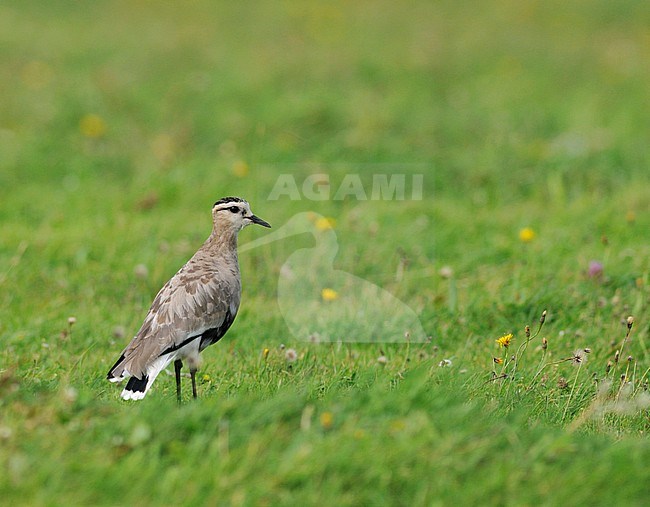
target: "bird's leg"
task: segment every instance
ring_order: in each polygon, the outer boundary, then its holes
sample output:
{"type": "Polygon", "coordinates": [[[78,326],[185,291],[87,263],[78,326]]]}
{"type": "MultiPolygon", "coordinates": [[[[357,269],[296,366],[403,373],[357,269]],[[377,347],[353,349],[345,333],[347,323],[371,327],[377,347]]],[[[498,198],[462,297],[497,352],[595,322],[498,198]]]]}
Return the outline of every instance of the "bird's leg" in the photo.
{"type": "Polygon", "coordinates": [[[197,398],[196,379],[196,375],[197,369],[195,368],[190,368],[190,373],[191,377],[192,385],[193,398],[196,399],[197,398]]]}
{"type": "Polygon", "coordinates": [[[176,386],[177,400],[180,405],[181,401],[181,374],[182,362],[179,358],[174,361],[175,374],[176,380],[176,386]]]}

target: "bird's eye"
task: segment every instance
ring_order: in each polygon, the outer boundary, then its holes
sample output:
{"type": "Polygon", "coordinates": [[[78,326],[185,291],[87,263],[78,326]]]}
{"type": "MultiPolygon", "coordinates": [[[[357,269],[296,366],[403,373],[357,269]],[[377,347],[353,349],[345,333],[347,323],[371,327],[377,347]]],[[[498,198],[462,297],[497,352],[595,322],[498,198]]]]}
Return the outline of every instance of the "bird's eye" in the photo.
{"type": "Polygon", "coordinates": [[[234,206],[229,208],[228,208],[230,212],[235,213],[239,213],[240,209],[238,207],[234,206]]]}

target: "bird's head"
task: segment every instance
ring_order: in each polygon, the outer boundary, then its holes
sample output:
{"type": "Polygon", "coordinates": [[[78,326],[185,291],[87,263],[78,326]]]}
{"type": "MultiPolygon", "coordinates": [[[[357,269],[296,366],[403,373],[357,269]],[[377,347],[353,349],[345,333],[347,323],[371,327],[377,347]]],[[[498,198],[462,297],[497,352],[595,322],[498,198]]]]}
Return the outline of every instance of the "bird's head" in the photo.
{"type": "Polygon", "coordinates": [[[235,197],[226,197],[217,201],[212,208],[212,213],[215,229],[228,230],[238,232],[243,228],[253,223],[269,228],[272,226],[267,222],[254,215],[251,211],[249,203],[243,199],[235,197]]]}

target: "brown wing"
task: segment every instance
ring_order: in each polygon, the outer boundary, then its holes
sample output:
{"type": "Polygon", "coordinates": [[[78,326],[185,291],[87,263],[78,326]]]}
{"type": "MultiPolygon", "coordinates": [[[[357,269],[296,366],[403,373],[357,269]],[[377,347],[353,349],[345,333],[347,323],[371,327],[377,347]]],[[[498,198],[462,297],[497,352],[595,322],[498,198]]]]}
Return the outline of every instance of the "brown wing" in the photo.
{"type": "Polygon", "coordinates": [[[166,283],[156,296],[148,313],[139,331],[123,352],[123,358],[110,373],[114,377],[121,377],[125,371],[134,376],[139,377],[146,371],[148,365],[166,351],[177,349],[193,337],[199,337],[208,330],[221,327],[227,319],[232,320],[237,312],[240,301],[240,285],[237,272],[231,268],[221,271],[201,269],[192,260],[166,283]]]}

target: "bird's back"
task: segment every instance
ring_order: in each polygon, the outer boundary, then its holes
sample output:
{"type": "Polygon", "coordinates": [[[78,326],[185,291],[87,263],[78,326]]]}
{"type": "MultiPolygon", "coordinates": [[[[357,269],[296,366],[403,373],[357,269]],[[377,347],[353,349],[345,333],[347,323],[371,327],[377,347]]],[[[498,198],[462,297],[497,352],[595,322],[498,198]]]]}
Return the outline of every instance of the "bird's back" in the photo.
{"type": "Polygon", "coordinates": [[[236,255],[216,255],[204,245],[162,288],[157,294],[139,331],[124,350],[120,358],[109,373],[109,379],[119,379],[129,375],[140,378],[147,373],[147,369],[160,358],[170,356],[165,365],[172,359],[173,353],[179,354],[186,345],[195,340],[200,339],[200,350],[217,341],[223,336],[234,320],[238,310],[241,296],[241,288],[238,265],[236,255]]]}

